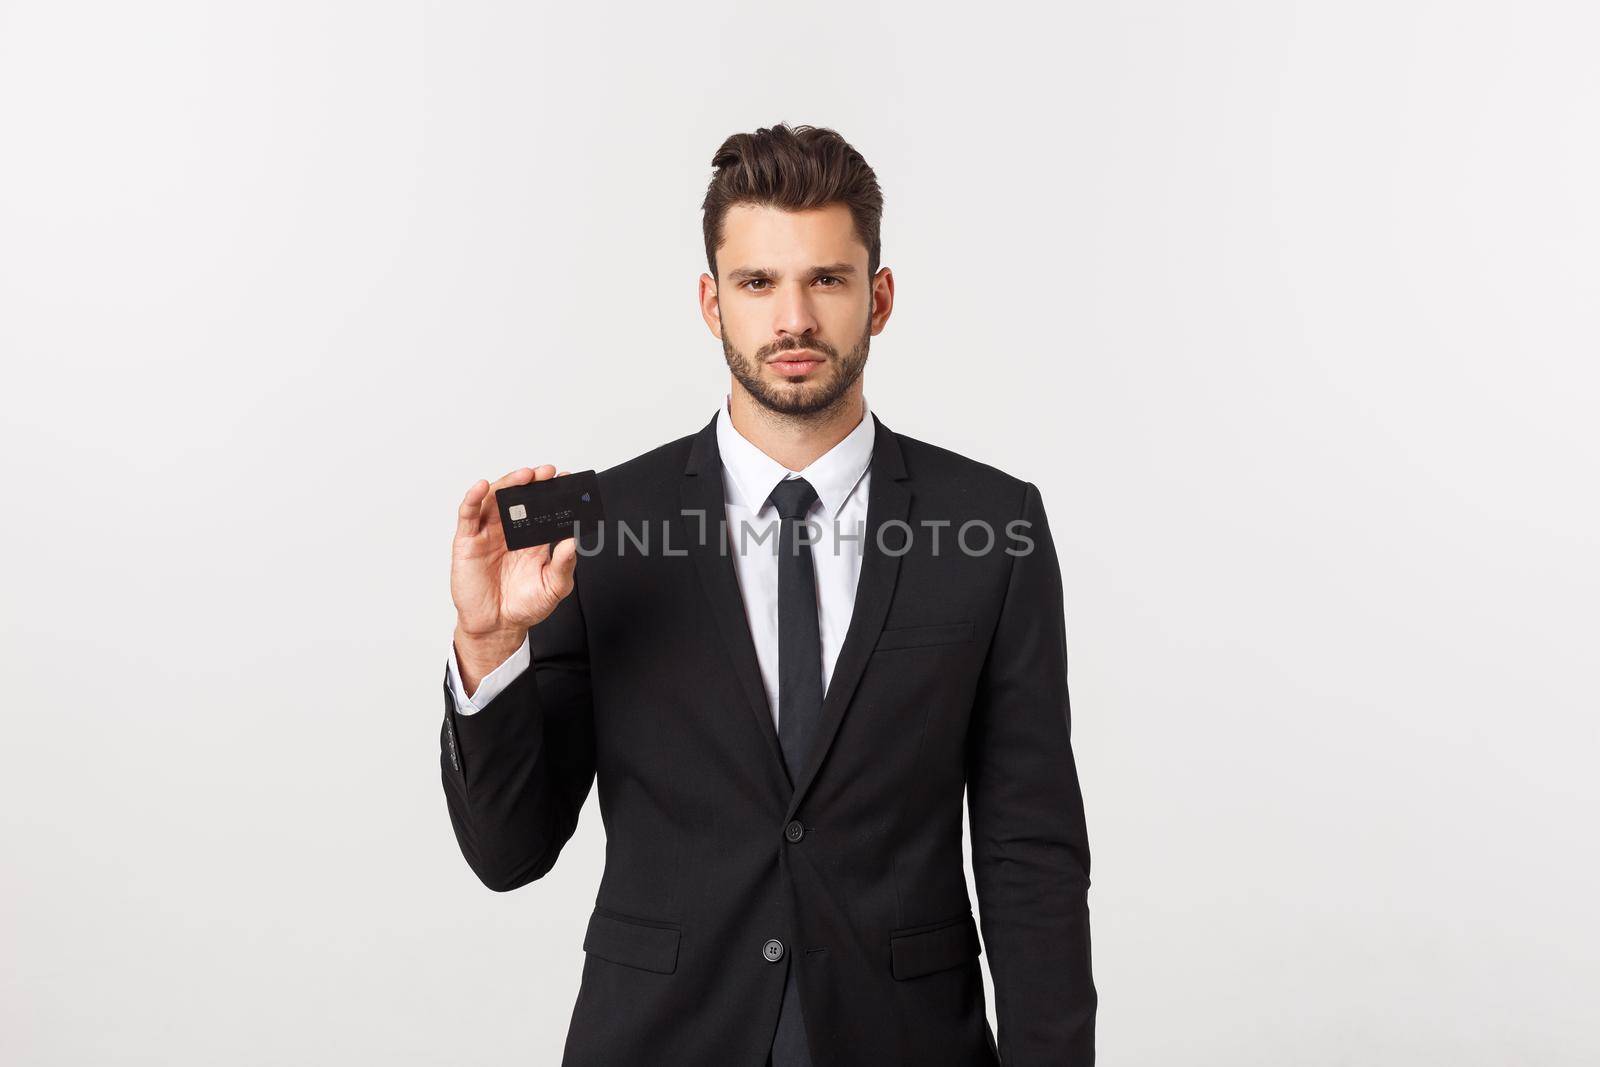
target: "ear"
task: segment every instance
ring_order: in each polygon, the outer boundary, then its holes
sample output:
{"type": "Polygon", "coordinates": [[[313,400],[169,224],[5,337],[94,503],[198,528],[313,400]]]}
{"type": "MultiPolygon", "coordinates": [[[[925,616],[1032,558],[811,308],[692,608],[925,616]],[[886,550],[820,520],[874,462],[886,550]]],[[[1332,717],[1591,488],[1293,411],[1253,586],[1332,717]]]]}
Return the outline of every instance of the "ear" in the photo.
{"type": "Polygon", "coordinates": [[[876,335],[882,330],[892,312],[894,301],[894,281],[891,269],[883,266],[874,278],[870,293],[870,306],[869,319],[872,334],[876,335]]]}
{"type": "Polygon", "coordinates": [[[713,336],[720,340],[722,333],[719,294],[717,281],[709,273],[701,273],[698,282],[698,301],[703,319],[713,336]]]}

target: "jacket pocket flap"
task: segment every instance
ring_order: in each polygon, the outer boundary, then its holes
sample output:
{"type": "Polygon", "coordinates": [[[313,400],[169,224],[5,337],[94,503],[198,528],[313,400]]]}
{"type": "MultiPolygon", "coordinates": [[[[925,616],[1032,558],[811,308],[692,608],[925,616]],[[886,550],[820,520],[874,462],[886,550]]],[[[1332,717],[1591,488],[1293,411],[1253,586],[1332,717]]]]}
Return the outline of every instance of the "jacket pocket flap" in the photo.
{"type": "Polygon", "coordinates": [[[943,644],[971,640],[974,625],[970,620],[955,623],[891,628],[881,631],[875,646],[877,650],[943,644]]]}
{"type": "Polygon", "coordinates": [[[647,924],[643,921],[627,920],[596,910],[590,917],[583,944],[583,951],[608,961],[658,973],[674,973],[676,966],[680,934],[677,928],[663,924],[647,924]]]}
{"type": "Polygon", "coordinates": [[[895,979],[906,979],[957,966],[981,954],[981,946],[974,918],[970,913],[958,919],[915,932],[895,933],[891,935],[892,970],[895,979]]]}

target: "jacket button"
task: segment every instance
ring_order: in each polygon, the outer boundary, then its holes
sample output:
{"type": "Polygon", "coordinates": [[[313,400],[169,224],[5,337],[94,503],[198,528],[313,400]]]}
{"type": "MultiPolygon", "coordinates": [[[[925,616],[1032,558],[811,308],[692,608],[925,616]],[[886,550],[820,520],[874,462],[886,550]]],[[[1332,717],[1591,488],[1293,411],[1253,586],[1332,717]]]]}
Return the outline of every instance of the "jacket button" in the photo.
{"type": "Polygon", "coordinates": [[[784,953],[784,946],[782,942],[776,939],[769,939],[764,943],[762,951],[765,959],[769,962],[776,962],[781,959],[784,953]]]}
{"type": "Polygon", "coordinates": [[[804,828],[802,824],[799,820],[793,820],[786,825],[785,832],[785,837],[790,842],[799,842],[802,838],[804,834],[804,828]]]}

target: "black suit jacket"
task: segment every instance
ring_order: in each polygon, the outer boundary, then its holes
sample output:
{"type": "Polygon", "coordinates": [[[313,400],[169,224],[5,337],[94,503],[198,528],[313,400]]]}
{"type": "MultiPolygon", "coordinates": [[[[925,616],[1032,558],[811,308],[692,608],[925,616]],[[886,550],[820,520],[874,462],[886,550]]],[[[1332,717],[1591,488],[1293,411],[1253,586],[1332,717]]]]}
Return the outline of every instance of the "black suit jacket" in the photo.
{"type": "MultiPolygon", "coordinates": [[[[575,591],[530,634],[532,666],[476,715],[457,715],[447,681],[440,764],[449,813],[464,859],[489,889],[511,891],[551,871],[595,780],[607,839],[604,873],[582,947],[587,954],[565,1044],[566,1067],[656,1065],[763,1067],[770,1048],[788,966],[798,966],[804,1018],[815,1065],[1091,1065],[1097,995],[1091,978],[1086,825],[1072,751],[1061,577],[1039,493],[1033,484],[877,424],[860,579],[852,617],[825,696],[813,751],[793,783],[786,772],[745,617],[732,554],[721,551],[725,497],[713,418],[703,429],[598,474],[608,517],[603,551],[578,559],[575,591]],[[981,946],[963,871],[962,790],[967,790],[981,946]],[[996,540],[989,553],[969,555],[954,539],[962,522],[986,520],[996,540]],[[987,1024],[978,955],[986,948],[995,991],[998,1044],[987,1024]],[[618,552],[618,523],[650,542],[618,552]],[[936,545],[924,520],[948,520],[936,545]],[[784,950],[774,963],[765,944],[775,938],[784,950]]],[[[966,545],[977,553],[985,540],[974,526],[966,545]]]]}

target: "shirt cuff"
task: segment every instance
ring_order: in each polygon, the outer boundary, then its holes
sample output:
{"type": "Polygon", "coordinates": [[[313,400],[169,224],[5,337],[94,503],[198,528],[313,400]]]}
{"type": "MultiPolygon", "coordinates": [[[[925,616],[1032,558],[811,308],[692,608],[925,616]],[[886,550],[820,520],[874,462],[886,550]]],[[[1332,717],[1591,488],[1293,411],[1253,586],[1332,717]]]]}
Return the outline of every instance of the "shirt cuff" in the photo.
{"type": "Polygon", "coordinates": [[[472,696],[467,695],[460,676],[456,652],[452,643],[448,657],[448,673],[458,715],[471,715],[481,710],[527,669],[531,662],[529,639],[527,635],[517,650],[483,679],[472,696]]]}

